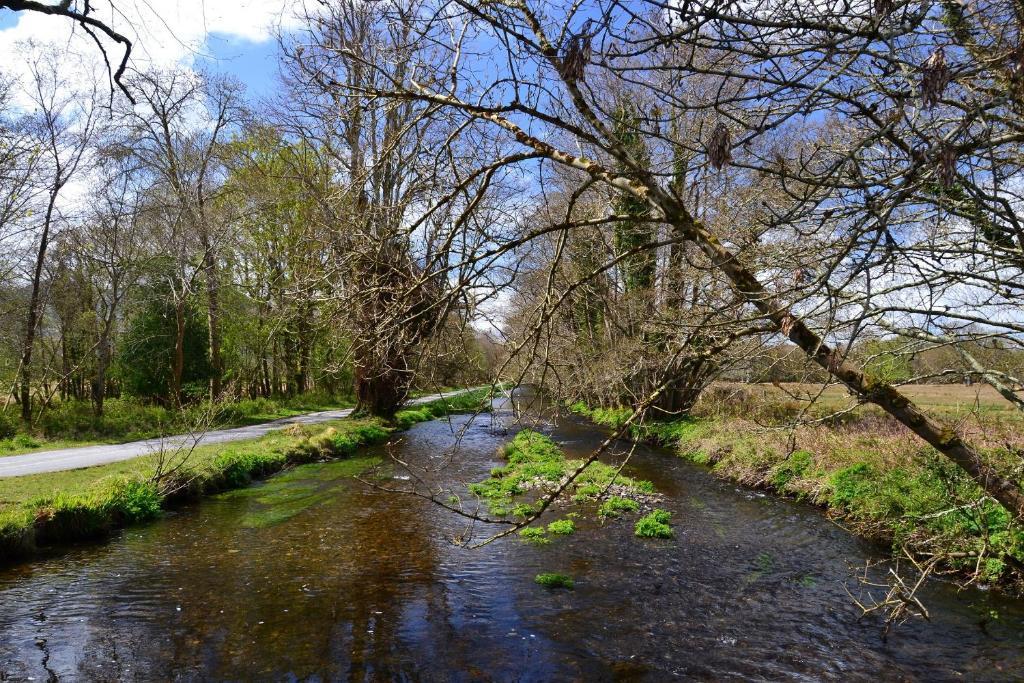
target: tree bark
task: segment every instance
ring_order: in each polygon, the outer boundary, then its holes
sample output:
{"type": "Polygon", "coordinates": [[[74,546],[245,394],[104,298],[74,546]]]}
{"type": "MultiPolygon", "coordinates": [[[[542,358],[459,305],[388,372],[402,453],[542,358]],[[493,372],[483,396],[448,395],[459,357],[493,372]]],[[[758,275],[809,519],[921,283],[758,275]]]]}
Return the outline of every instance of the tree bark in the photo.
{"type": "Polygon", "coordinates": [[[211,368],[210,390],[212,399],[217,400],[222,392],[223,364],[221,349],[221,318],[219,288],[219,279],[216,258],[210,245],[205,245],[204,262],[208,304],[208,311],[209,357],[211,368]]]}
{"type": "Polygon", "coordinates": [[[357,400],[356,412],[387,418],[393,417],[406,399],[408,395],[413,373],[398,357],[382,364],[376,358],[356,358],[355,379],[355,388],[357,400]]]}
{"type": "Polygon", "coordinates": [[[40,240],[37,252],[24,335],[20,372],[20,398],[22,419],[27,425],[32,423],[31,401],[32,356],[36,331],[41,313],[41,280],[49,242],[49,236],[56,200],[62,185],[56,184],[50,192],[40,240]]]}
{"type": "Polygon", "coordinates": [[[182,381],[184,369],[185,312],[185,303],[182,299],[175,302],[175,312],[176,330],[173,368],[172,372],[171,399],[175,406],[180,406],[182,402],[182,381]]]}

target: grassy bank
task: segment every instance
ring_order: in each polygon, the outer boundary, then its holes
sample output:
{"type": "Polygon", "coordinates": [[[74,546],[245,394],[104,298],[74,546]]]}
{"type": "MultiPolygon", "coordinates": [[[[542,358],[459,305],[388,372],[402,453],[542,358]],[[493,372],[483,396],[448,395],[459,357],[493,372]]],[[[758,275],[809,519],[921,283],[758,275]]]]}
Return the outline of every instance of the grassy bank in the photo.
{"type": "Polygon", "coordinates": [[[255,424],[314,411],[351,407],[355,404],[350,399],[319,394],[308,394],[289,398],[261,398],[219,403],[215,405],[200,403],[178,410],[156,405],[149,405],[130,399],[112,399],[105,401],[104,416],[96,417],[88,401],[57,402],[41,415],[31,429],[26,429],[13,409],[0,410],[0,457],[28,452],[102,443],[121,443],[186,432],[201,424],[210,424],[217,429],[255,424]]]}
{"type": "MultiPolygon", "coordinates": [[[[855,533],[892,546],[895,554],[905,548],[921,558],[941,557],[940,566],[971,582],[999,585],[1016,594],[1024,591],[1024,530],[959,469],[894,420],[867,406],[827,419],[834,405],[812,407],[808,415],[821,421],[792,427],[795,416],[806,407],[789,405],[777,395],[733,388],[731,403],[719,396],[698,406],[697,418],[642,424],[633,428],[632,437],[672,447],[683,457],[711,468],[713,474],[753,487],[804,500],[826,508],[831,516],[855,533]]],[[[1024,443],[1019,415],[999,409],[961,413],[949,403],[935,403],[931,409],[958,423],[970,439],[1004,472],[1020,480],[1024,443]]],[[[617,427],[630,413],[623,409],[590,409],[584,404],[574,404],[571,410],[609,428],[617,427]]],[[[956,406],[967,405],[957,397],[956,406]]]]}
{"type": "Polygon", "coordinates": [[[168,507],[185,500],[243,486],[293,465],[352,456],[359,448],[385,441],[394,432],[446,414],[482,410],[488,403],[486,390],[479,390],[400,411],[392,422],[351,418],[313,426],[295,425],[252,441],[202,446],[189,451],[150,455],[98,467],[11,478],[0,479],[0,563],[27,557],[46,546],[103,537],[114,529],[155,519],[168,507]]]}

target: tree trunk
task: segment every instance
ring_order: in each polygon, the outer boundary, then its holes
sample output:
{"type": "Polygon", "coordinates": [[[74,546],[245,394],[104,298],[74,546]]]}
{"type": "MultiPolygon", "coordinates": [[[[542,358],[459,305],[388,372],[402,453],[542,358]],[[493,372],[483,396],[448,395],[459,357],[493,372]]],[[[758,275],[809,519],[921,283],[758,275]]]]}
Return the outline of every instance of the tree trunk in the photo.
{"type": "Polygon", "coordinates": [[[107,323],[101,337],[98,347],[96,372],[93,380],[91,390],[95,417],[102,417],[104,409],[104,402],[106,391],[106,373],[110,360],[109,325],[107,323]]]}
{"type": "Polygon", "coordinates": [[[294,333],[289,332],[288,337],[283,341],[284,353],[285,377],[286,385],[285,391],[288,397],[295,396],[296,390],[296,379],[297,375],[295,347],[296,347],[294,333]]]}
{"type": "Polygon", "coordinates": [[[184,369],[185,312],[185,300],[177,300],[175,304],[176,335],[175,340],[173,369],[172,373],[171,400],[175,406],[180,406],[182,402],[182,381],[184,369]]]}
{"type": "Polygon", "coordinates": [[[21,389],[21,415],[26,424],[31,424],[32,417],[31,404],[32,355],[36,330],[41,313],[41,280],[48,247],[49,235],[56,200],[61,187],[58,183],[50,192],[40,240],[37,252],[23,343],[20,373],[21,389]]]}
{"type": "Polygon", "coordinates": [[[261,395],[265,397],[269,397],[272,395],[270,373],[265,352],[261,360],[262,375],[261,380],[261,395]]]}
{"type": "Polygon", "coordinates": [[[387,363],[378,363],[375,359],[367,358],[361,359],[357,358],[355,372],[355,388],[357,400],[356,412],[391,419],[407,398],[413,374],[403,359],[394,359],[387,363]]]}
{"type": "Polygon", "coordinates": [[[273,346],[273,352],[271,362],[271,374],[272,396],[278,396],[281,390],[280,375],[279,352],[280,342],[275,334],[273,346]]]}
{"type": "Polygon", "coordinates": [[[219,398],[222,392],[223,362],[221,351],[221,329],[220,322],[221,318],[219,288],[219,281],[216,258],[211,247],[205,245],[204,264],[208,303],[209,358],[212,372],[210,383],[211,398],[215,400],[219,398]]]}
{"type": "Polygon", "coordinates": [[[70,365],[66,331],[62,325],[61,332],[61,348],[62,370],[62,377],[60,383],[60,392],[62,400],[66,400],[70,397],[72,389],[72,379],[70,375],[70,365]]]}

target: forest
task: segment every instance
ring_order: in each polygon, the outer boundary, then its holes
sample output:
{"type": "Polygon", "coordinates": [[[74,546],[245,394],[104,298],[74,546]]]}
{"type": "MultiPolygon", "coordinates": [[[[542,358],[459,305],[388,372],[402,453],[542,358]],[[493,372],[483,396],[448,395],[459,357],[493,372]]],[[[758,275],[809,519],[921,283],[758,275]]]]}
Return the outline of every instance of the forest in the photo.
{"type": "Polygon", "coordinates": [[[1020,596],[1024,587],[1024,185],[1024,12],[1007,0],[849,0],[833,4],[699,0],[331,0],[288,7],[289,23],[274,34],[276,79],[266,95],[215,69],[145,64],[145,36],[87,3],[0,2],[0,7],[80,31],[82,55],[71,63],[44,41],[19,44],[19,66],[0,77],[0,455],[246,424],[313,410],[346,407],[389,430],[443,415],[443,406],[412,417],[409,400],[455,388],[523,388],[603,429],[606,437],[574,461],[519,435],[492,477],[457,490],[416,473],[402,490],[485,527],[485,543],[515,535],[547,542],[544,524],[569,494],[603,504],[600,520],[640,509],[656,537],[673,537],[658,493],[601,467],[622,441],[666,448],[728,481],[818,505],[857,536],[879,542],[902,565],[860,612],[885,614],[886,626],[928,613],[917,592],[929,576],[1020,596]],[[543,493],[527,504],[518,498],[529,489],[543,493]]]}

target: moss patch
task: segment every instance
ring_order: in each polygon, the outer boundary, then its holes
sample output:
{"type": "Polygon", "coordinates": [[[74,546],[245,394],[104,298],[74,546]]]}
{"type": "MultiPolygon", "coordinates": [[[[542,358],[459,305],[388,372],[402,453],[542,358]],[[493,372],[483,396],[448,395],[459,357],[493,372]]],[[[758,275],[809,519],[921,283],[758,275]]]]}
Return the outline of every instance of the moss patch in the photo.
{"type": "Polygon", "coordinates": [[[551,522],[547,526],[547,531],[552,534],[559,535],[572,535],[575,531],[575,522],[571,519],[562,519],[551,522]]]}
{"type": "Polygon", "coordinates": [[[617,496],[613,496],[602,503],[598,511],[599,516],[606,518],[613,517],[617,517],[626,512],[636,512],[639,508],[639,504],[634,500],[617,496]]]}
{"type": "Polygon", "coordinates": [[[547,538],[545,529],[541,527],[527,527],[519,530],[519,536],[525,541],[538,545],[550,543],[550,539],[547,538]]]}

